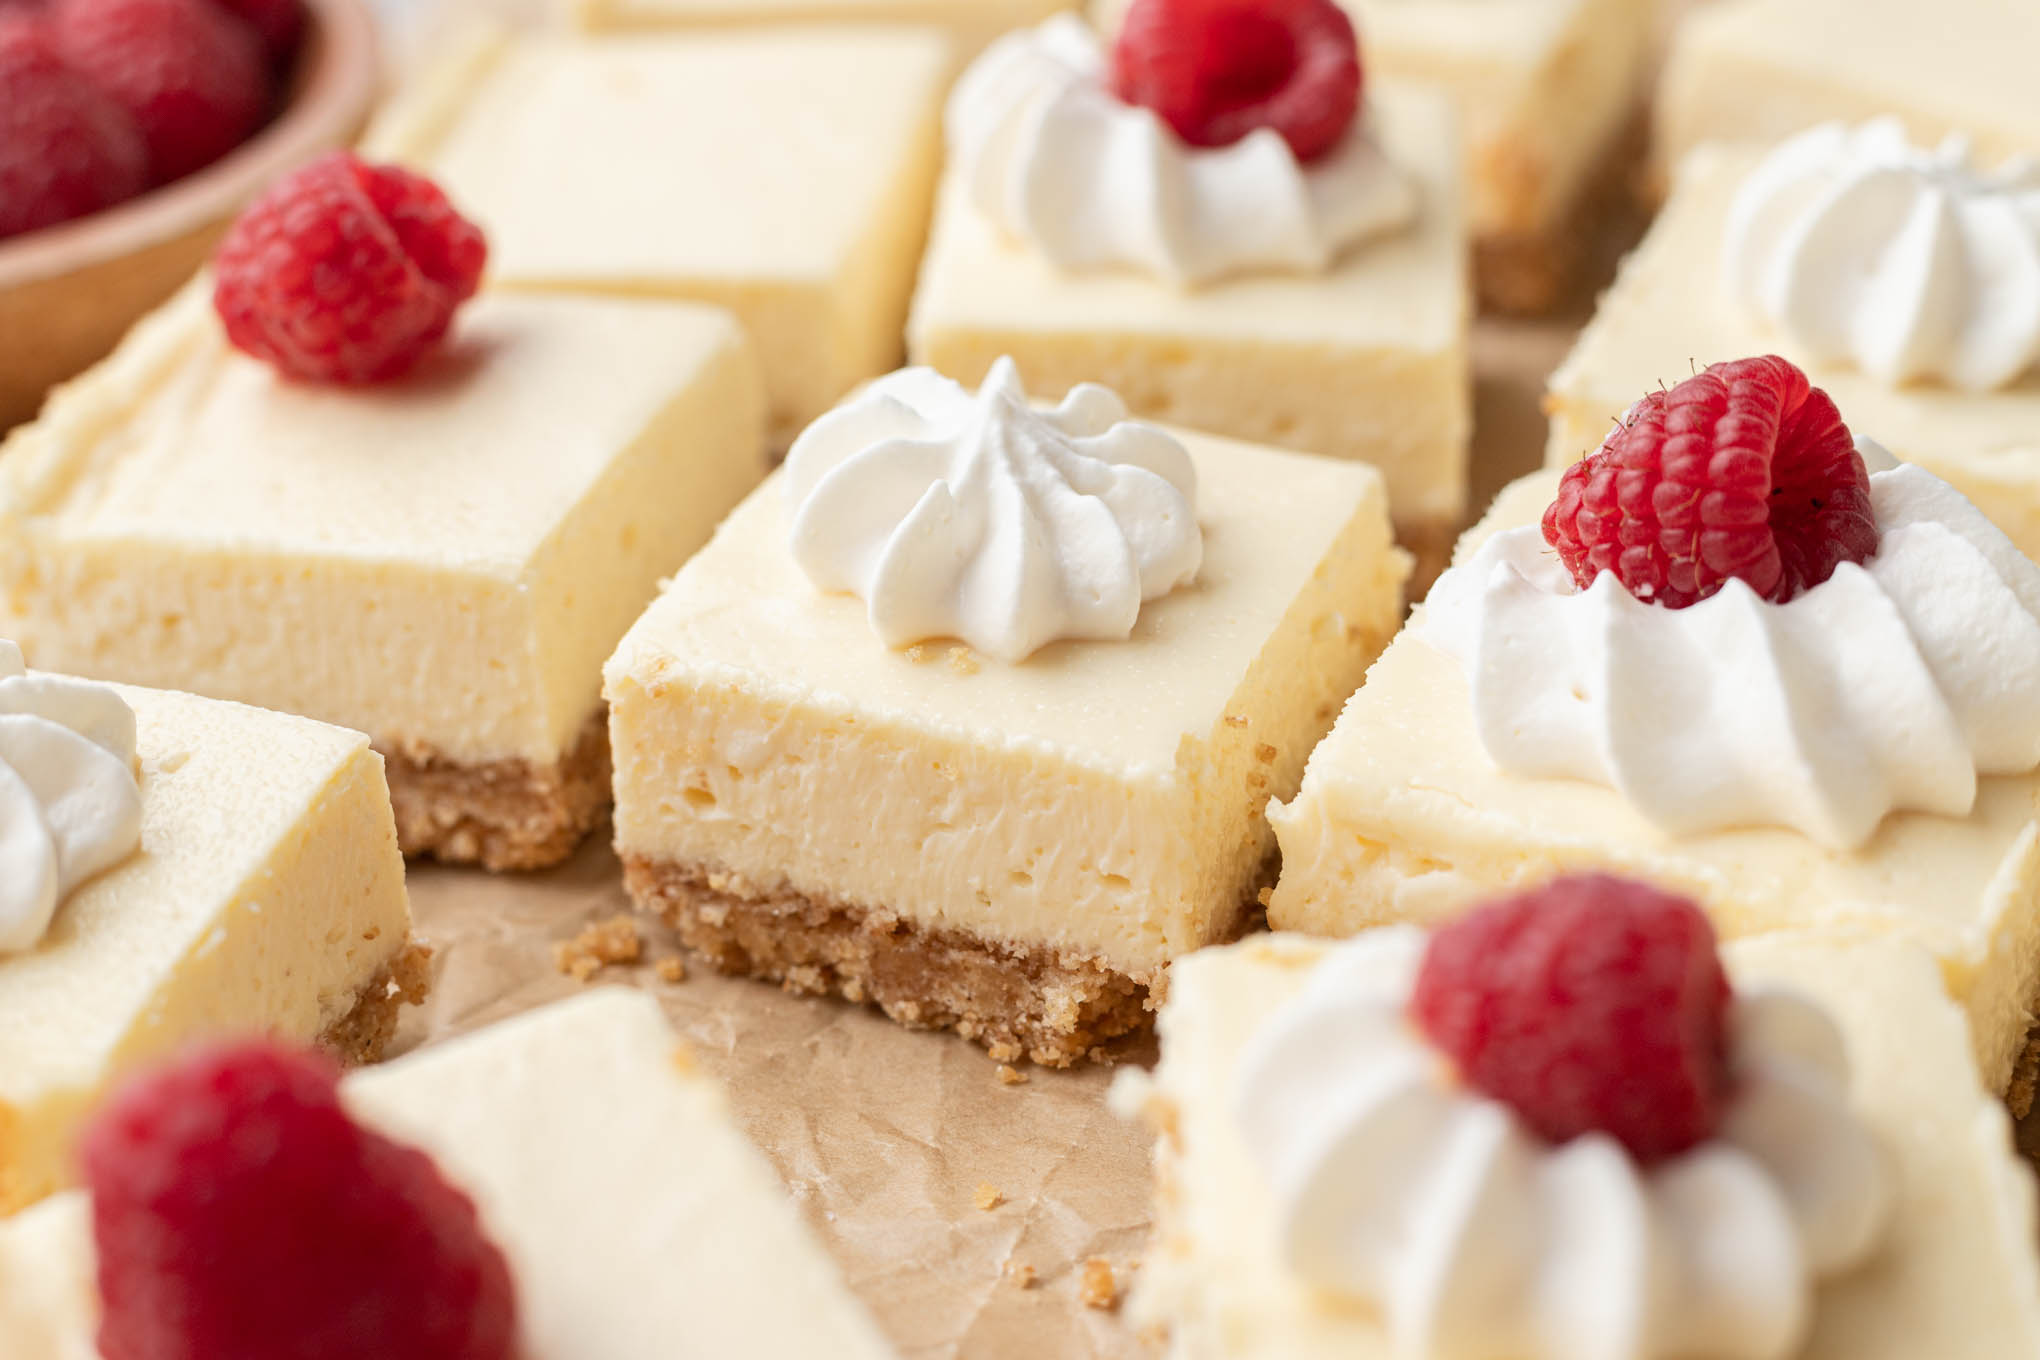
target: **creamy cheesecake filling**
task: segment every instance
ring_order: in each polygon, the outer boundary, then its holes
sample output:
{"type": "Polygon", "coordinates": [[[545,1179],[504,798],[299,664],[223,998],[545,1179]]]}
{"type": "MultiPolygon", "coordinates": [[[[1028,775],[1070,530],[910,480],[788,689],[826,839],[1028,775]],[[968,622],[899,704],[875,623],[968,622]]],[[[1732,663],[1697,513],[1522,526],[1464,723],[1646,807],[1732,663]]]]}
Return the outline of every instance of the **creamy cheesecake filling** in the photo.
{"type": "Polygon", "coordinates": [[[1199,582],[1147,604],[1129,641],[1056,644],[1011,667],[941,642],[894,653],[873,637],[858,599],[815,591],[785,553],[780,487],[771,481],[739,510],[626,639],[609,668],[619,852],[649,863],[736,876],[757,892],[803,894],[937,929],[1089,957],[1145,983],[1171,958],[1232,929],[1271,845],[1260,810],[1295,784],[1305,757],[1396,621],[1405,559],[1391,547],[1378,482],[1348,466],[1220,446],[1187,435],[1209,507],[1199,582]]]}
{"type": "Polygon", "coordinates": [[[121,689],[137,713],[143,809],[141,849],[131,860],[74,893],[37,950],[0,960],[0,1207],[15,1207],[65,1183],[76,1123],[116,1075],[197,1035],[257,1030],[308,1042],[339,1030],[404,957],[411,923],[382,764],[359,733],[178,694],[121,689]]]}

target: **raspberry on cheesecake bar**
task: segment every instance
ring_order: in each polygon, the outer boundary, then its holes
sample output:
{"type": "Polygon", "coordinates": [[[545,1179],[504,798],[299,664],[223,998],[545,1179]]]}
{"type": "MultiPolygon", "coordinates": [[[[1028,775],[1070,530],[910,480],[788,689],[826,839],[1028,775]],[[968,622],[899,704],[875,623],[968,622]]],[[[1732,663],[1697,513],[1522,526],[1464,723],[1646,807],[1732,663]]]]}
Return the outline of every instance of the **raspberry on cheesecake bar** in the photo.
{"type": "Polygon", "coordinates": [[[2025,1043],[2040,975],[2040,570],[1955,489],[1917,466],[1896,464],[1791,362],[1767,356],[1721,364],[1637,401],[1597,454],[1563,472],[1536,473],[1505,490],[1312,757],[1298,796],[1273,811],[1284,863],[1268,912],[1276,928],[1342,936],[1392,921],[1445,921],[1491,892],[1588,867],[1639,876],[1696,898],[1728,936],[1804,927],[1845,928],[1909,941],[1934,956],[1953,996],[1965,1007],[1985,1081],[2002,1090],[2025,1043]]]}
{"type": "Polygon", "coordinates": [[[602,817],[609,795],[600,665],[656,588],[764,472],[762,382],[737,322],[712,308],[639,300],[474,294],[486,250],[481,234],[423,177],[337,153],[285,180],[235,224],[213,272],[141,324],[113,356],[53,397],[40,420],[12,435],[0,460],[0,621],[41,665],[96,677],[186,690],[319,718],[367,732],[386,758],[404,850],[505,870],[561,860],[602,817]]]}
{"type": "Polygon", "coordinates": [[[1381,478],[1367,465],[1316,459],[1137,423],[1109,390],[1085,384],[1048,410],[1030,406],[1008,361],[975,394],[925,369],[888,376],[808,429],[782,469],[746,500],[629,633],[606,670],[617,785],[616,838],[634,898],[722,968],[877,1004],[901,1023],[954,1029],[1003,1053],[1061,1065],[1143,1025],[1169,960],[1245,928],[1273,845],[1262,809],[1293,790],[1304,760],[1399,619],[1407,558],[1391,544],[1381,478]]]}

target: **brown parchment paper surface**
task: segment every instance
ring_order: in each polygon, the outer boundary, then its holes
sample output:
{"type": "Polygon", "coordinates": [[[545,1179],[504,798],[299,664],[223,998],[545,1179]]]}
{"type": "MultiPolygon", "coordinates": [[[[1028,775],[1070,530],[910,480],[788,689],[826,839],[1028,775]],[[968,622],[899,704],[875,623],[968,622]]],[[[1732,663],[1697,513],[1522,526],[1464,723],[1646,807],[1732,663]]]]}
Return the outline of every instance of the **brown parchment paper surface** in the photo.
{"type": "MultiPolygon", "coordinates": [[[[629,909],[616,858],[597,842],[555,872],[510,878],[415,864],[409,882],[418,929],[436,948],[434,987],[427,1003],[405,1017],[398,1052],[456,1035],[597,984],[651,989],[704,1066],[728,1085],[739,1120],[774,1164],[854,1288],[907,1360],[995,1357],[1112,1357],[1153,1355],[1116,1312],[1084,1306],[1079,1295],[1085,1261],[1103,1256],[1125,1282],[1145,1243],[1150,1185],[1147,1135],[1104,1109],[1109,1068],[1059,1072],[1024,1066],[1025,1084],[1005,1085],[983,1050],[946,1034],[910,1033],[867,1009],[787,995],[769,984],[721,977],[691,958],[685,981],[664,983],[655,965],[681,952],[662,924],[640,918],[645,957],[636,965],[608,967],[585,984],[560,972],[555,945],[629,909]],[[979,1186],[990,1186],[1004,1201],[991,1211],[976,1207],[979,1186]],[[1035,1272],[1031,1288],[1013,1278],[1022,1266],[1035,1272]]],[[[1544,424],[1537,407],[1544,372],[1564,352],[1568,327],[1483,325],[1478,350],[1481,445],[1475,502],[1540,459],[1544,424]]]]}

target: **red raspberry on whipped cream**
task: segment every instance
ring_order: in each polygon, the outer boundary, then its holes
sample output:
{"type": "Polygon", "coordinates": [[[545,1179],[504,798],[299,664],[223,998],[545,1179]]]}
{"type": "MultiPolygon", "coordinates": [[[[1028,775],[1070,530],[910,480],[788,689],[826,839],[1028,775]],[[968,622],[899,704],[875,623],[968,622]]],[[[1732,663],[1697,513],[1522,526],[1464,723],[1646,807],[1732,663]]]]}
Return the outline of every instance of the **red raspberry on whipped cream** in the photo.
{"type": "Polygon", "coordinates": [[[1433,1044],[1452,1059],[1466,1085],[1513,1108],[1529,1127],[1555,1144],[1595,1131],[1611,1135],[1645,1165],[1685,1151],[1712,1137],[1729,1094],[1727,1015],[1732,997],[1710,922],[1693,902],[1640,883],[1598,874],[1561,879],[1477,910],[1431,936],[1410,1003],[1410,1016],[1433,1044]]]}
{"type": "Polygon", "coordinates": [[[1569,469],[1543,522],[1544,535],[1582,590],[1607,570],[1638,598],[1676,609],[1707,599],[1732,578],[1740,578],[1764,599],[1781,604],[1827,580],[1842,562],[1865,562],[1877,552],[1879,539],[1864,462],[1833,401],[1790,361],[1769,356],[1717,364],[1667,390],[1651,393],[1634,407],[1596,453],[1569,469]]]}
{"type": "Polygon", "coordinates": [[[1124,101],[1153,109],[1185,142],[1198,147],[1224,147],[1265,126],[1282,135],[1300,162],[1326,155],[1344,138],[1359,108],[1363,73],[1351,18],[1332,0],[1135,0],[1126,17],[1114,51],[1114,88],[1124,101]]]}

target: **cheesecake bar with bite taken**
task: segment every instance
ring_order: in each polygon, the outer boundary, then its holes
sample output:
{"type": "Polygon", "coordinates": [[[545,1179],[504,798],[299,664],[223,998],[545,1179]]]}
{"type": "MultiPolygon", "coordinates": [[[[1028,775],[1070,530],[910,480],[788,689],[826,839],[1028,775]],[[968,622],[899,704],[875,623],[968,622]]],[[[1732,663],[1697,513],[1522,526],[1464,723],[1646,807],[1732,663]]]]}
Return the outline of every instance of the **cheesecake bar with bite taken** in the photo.
{"type": "Polygon", "coordinates": [[[854,385],[895,368],[939,161],[939,110],[955,61],[949,42],[934,28],[875,25],[744,25],[685,33],[597,37],[481,31],[451,48],[382,119],[367,142],[375,153],[430,170],[491,234],[491,282],[513,290],[691,300],[726,307],[742,321],[764,363],[772,441],[777,449],[854,385]]]}
{"type": "Polygon", "coordinates": [[[1694,7],[1674,32],[1658,99],[1656,156],[1661,169],[1673,168],[1686,153],[1707,140],[1769,143],[1826,121],[1897,115],[1914,138],[1933,143],[1954,132],[1968,136],[1986,160],[2040,153],[2040,101],[2033,96],[2030,55],[2040,47],[2040,7],[2027,0],[1951,0],[1928,6],[1909,0],[1722,0],[1694,7]]]}
{"type": "MultiPolygon", "coordinates": [[[[1467,212],[1473,240],[1475,286],[1483,307],[1518,313],[1546,312],[1572,294],[1606,233],[1603,218],[1617,210],[1641,151],[1641,101],[1655,4],[1647,0],[1423,0],[1341,0],[1362,36],[1372,68],[1390,81],[1428,84],[1448,94],[1466,131],[1468,154],[1467,212]]],[[[1116,33],[1130,0],[1096,0],[1091,9],[1105,32],[1116,33]]],[[[1240,8],[1242,0],[1204,0],[1207,5],[1240,8]]]]}
{"type": "Polygon", "coordinates": [[[1262,809],[1294,788],[1305,758],[1399,619],[1407,557],[1392,545],[1381,477],[1366,465],[1311,458],[1137,423],[1108,389],[1085,384],[1050,409],[1031,406],[1005,360],[975,393],[925,369],[885,377],[805,431],[782,468],[739,508],[628,634],[606,670],[617,792],[616,840],[632,895],[720,968],[876,1004],[904,1024],[952,1028],[1006,1055],[1063,1065],[1140,1028],[1172,958],[1245,929],[1272,845],[1262,809]]]}
{"type": "Polygon", "coordinates": [[[1926,952],[1892,935],[1856,929],[1786,931],[1716,947],[1705,918],[1688,902],[1618,878],[1564,879],[1431,932],[1403,924],[1333,943],[1278,933],[1182,961],[1160,1021],[1162,1059],[1152,1079],[1130,1074],[1115,1095],[1157,1131],[1157,1231],[1131,1303],[1137,1321],[1166,1329],[1181,1360],[1301,1360],[1710,1356],[1725,1360],[1986,1360],[2040,1350],[2040,1283],[2033,1171],[2014,1151],[2007,1114],[1966,1061],[1973,1039],[1926,952]]]}
{"type": "Polygon", "coordinates": [[[1769,151],[1740,146],[1703,146],[1682,164],[1662,213],[1549,384],[1550,462],[1562,466],[1590,453],[1640,392],[1703,363],[1770,349],[1796,362],[1864,429],[1897,456],[1955,485],[2032,557],[2040,558],[2040,165],[1983,160],[1958,139],[1936,146],[1918,143],[1895,118],[1859,124],[1824,123],[1769,151]]]}
{"type": "Polygon", "coordinates": [[[1446,99],[1434,92],[1364,80],[1354,29],[1332,0],[1254,0],[1233,17],[1268,50],[1290,54],[1270,70],[1230,68],[1226,10],[1177,0],[1142,0],[1113,50],[1072,15],[1001,39],[961,79],[948,104],[949,165],[908,334],[913,360],[971,385],[1005,354],[1050,391],[1093,380],[1114,388],[1135,414],[1235,438],[1372,463],[1383,471],[1399,535],[1421,557],[1442,558],[1464,509],[1471,414],[1468,275],[1460,128],[1446,99]],[[1177,90],[1170,65],[1186,50],[1197,56],[1177,90]],[[1255,96],[1228,104],[1234,84],[1255,96]]]}
{"type": "Polygon", "coordinates": [[[14,1210],[69,1183],[71,1142],[82,1119],[122,1075],[188,1041],[252,1030],[323,1047],[349,1062],[379,1058],[402,1001],[421,997],[426,983],[424,951],[414,941],[383,765],[361,734],[298,718],[183,694],[111,686],[24,669],[18,649],[0,642],[0,1214],[14,1210]]]}
{"type": "Polygon", "coordinates": [[[305,1054],[256,1043],[204,1049],[139,1079],[120,1094],[83,1140],[87,1184],[0,1225],[0,1330],[12,1354],[42,1360],[317,1360],[345,1353],[408,1360],[658,1360],[678,1355],[881,1360],[892,1352],[838,1276],[769,1165],[736,1128],[720,1086],[699,1073],[648,995],[604,988],[343,1080],[305,1054]]]}
{"type": "Polygon", "coordinates": [[[275,188],[229,235],[215,271],[143,323],[110,359],[55,395],[38,422],[12,435],[0,460],[0,623],[44,666],[102,678],[186,690],[311,716],[368,732],[386,758],[405,851],[510,870],[559,861],[603,817],[609,795],[600,665],[657,588],[764,473],[763,396],[756,362],[739,326],[720,310],[667,302],[485,292],[452,317],[480,270],[481,239],[424,180],[340,155],[317,163],[275,188]]]}
{"type": "Polygon", "coordinates": [[[1446,920],[1487,894],[1569,869],[1598,868],[1653,880],[1698,898],[1730,937],[1791,928],[1844,927],[1909,942],[1933,958],[1965,1011],[1986,1085],[2004,1090],[2028,1037],[2040,975],[2040,569],[1950,485],[1853,437],[1833,401],[1786,360],[1770,357],[1724,363],[1642,399],[1594,458],[1508,487],[1313,755],[1298,796],[1272,812],[1284,864],[1268,910],[1274,927],[1342,937],[1381,924],[1446,920]]]}

